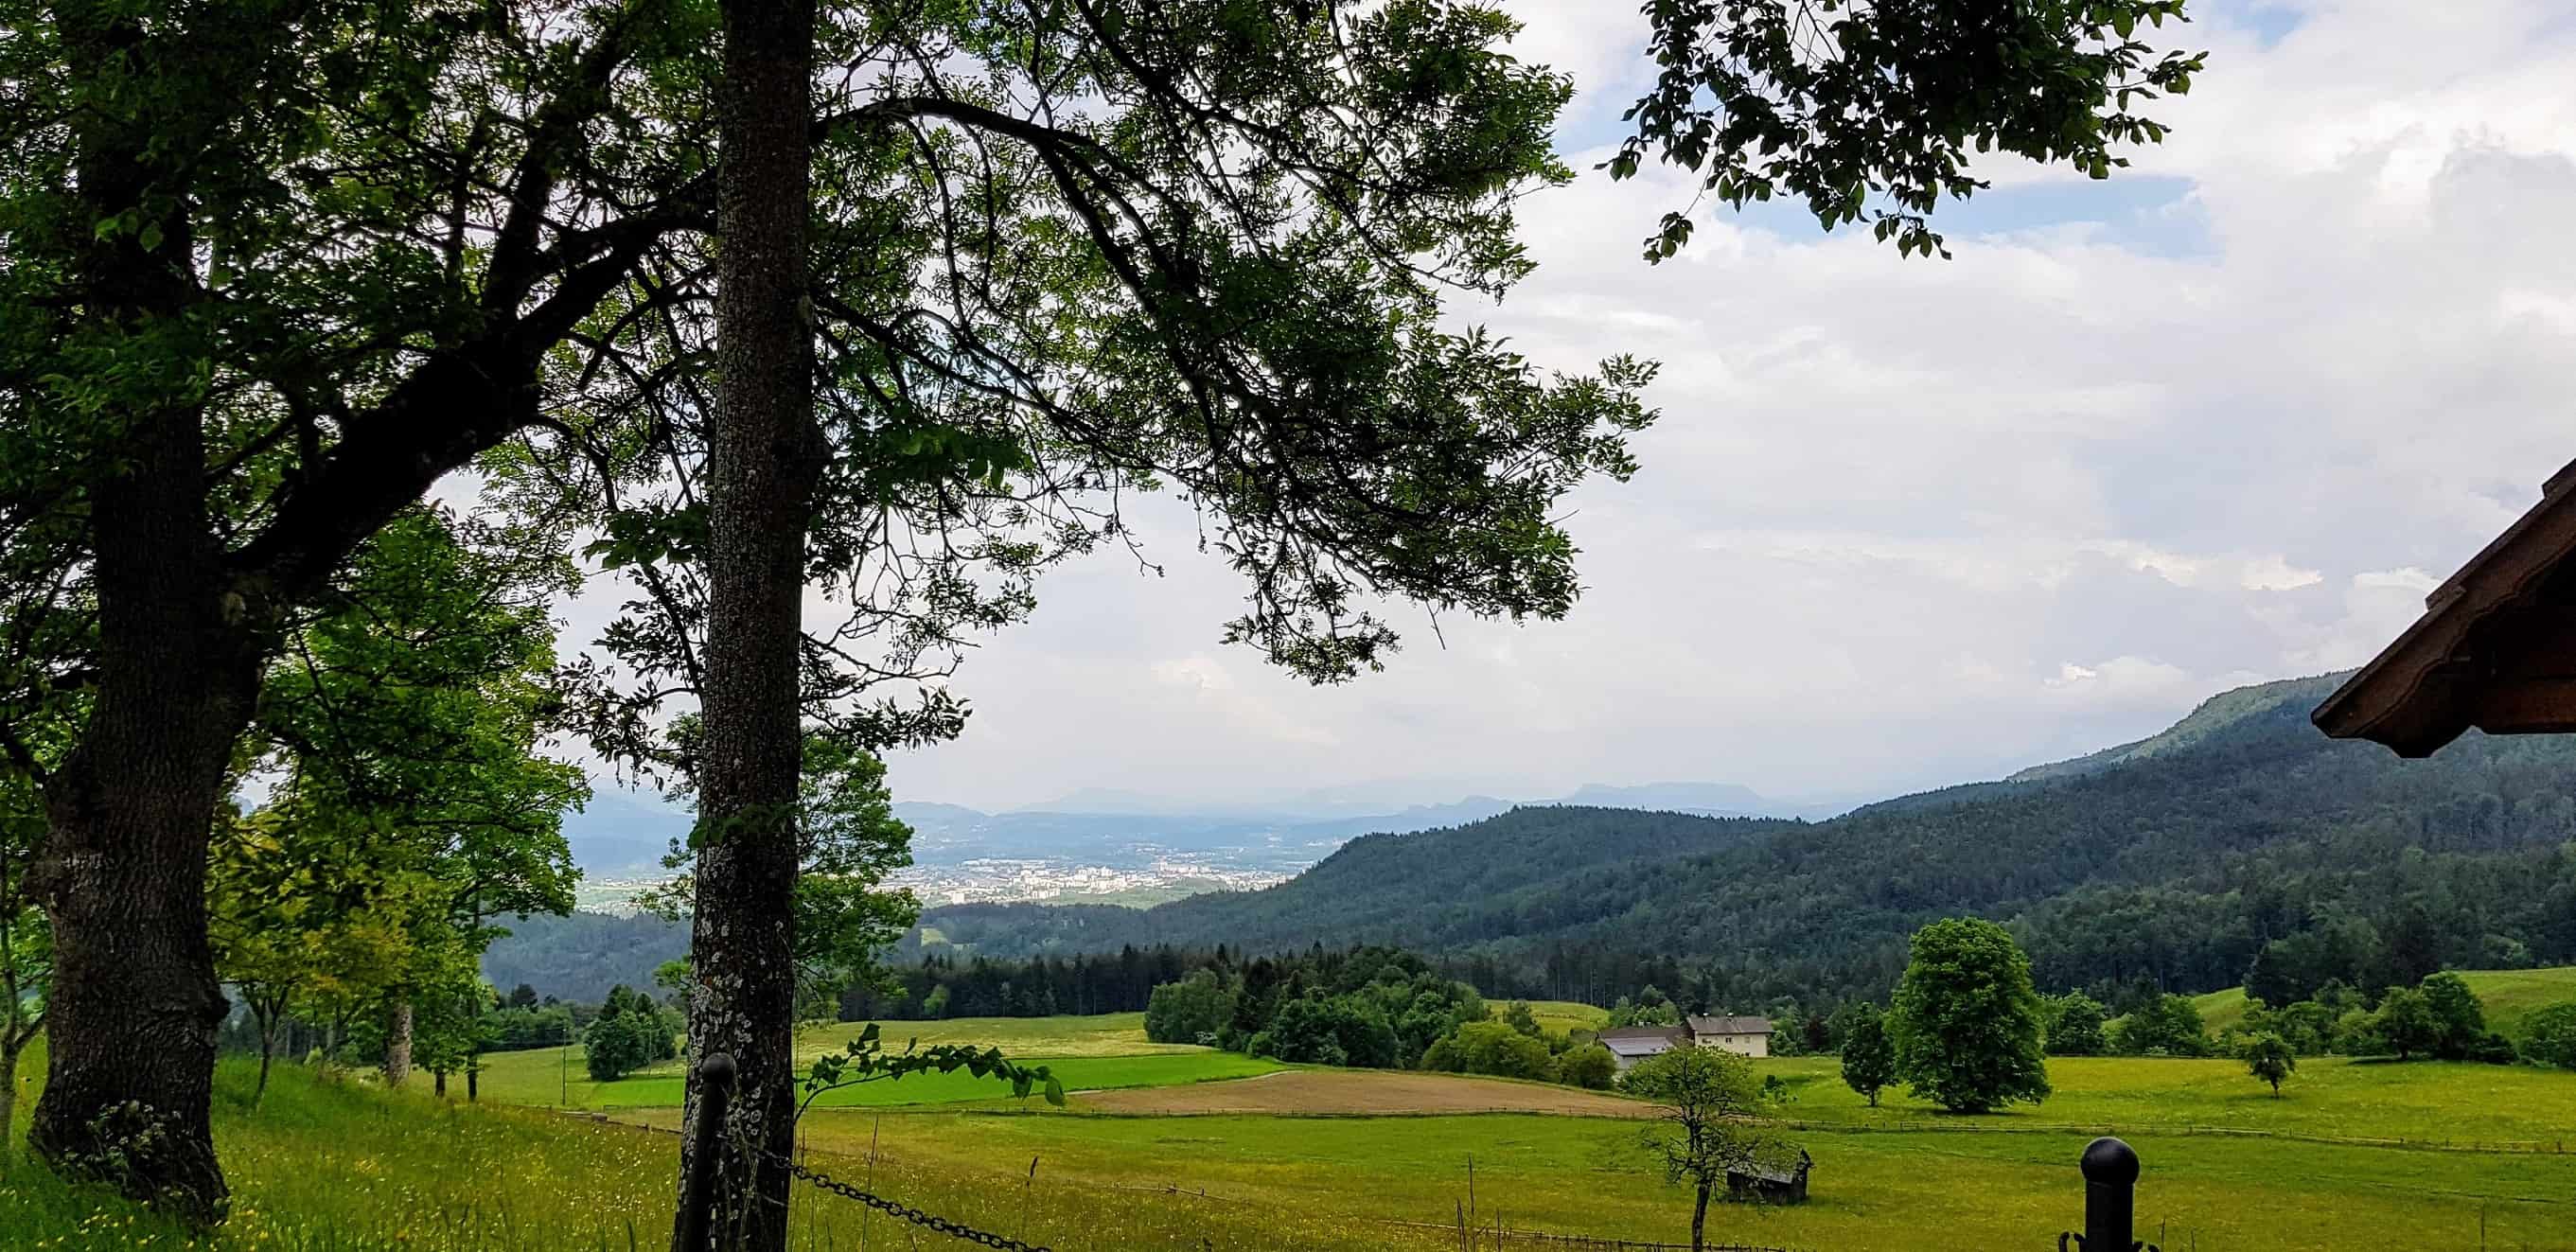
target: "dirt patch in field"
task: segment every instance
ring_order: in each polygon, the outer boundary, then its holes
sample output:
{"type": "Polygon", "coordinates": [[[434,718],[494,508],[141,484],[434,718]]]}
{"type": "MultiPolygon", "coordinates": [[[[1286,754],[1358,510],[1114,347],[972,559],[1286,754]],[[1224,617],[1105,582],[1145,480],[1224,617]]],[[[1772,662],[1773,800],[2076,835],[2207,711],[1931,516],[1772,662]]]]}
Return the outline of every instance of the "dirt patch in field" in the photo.
{"type": "Polygon", "coordinates": [[[1643,1102],[1582,1089],[1439,1074],[1358,1070],[1291,1070],[1253,1078],[1078,1095],[1080,1108],[1105,1113],[1168,1115],[1210,1114],[1423,1115],[1499,1112],[1619,1117],[1649,1117],[1653,1108],[1643,1102]]]}

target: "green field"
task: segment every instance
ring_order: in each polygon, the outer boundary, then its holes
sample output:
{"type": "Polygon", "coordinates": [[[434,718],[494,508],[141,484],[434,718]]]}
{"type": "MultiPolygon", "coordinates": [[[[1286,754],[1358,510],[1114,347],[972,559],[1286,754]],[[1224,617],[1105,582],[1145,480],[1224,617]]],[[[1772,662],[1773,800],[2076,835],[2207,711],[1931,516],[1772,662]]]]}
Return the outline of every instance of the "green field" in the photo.
{"type": "MultiPolygon", "coordinates": [[[[2045,1247],[2081,1217],[2082,1189],[2073,1159],[2096,1130],[2114,1129],[2137,1147],[2147,1167],[2138,1202],[2144,1235],[2171,1250],[2332,1252],[2477,1247],[2482,1218],[2488,1248],[2576,1251],[2576,1153],[2497,1149],[2502,1141],[2549,1144],[2576,1124],[2576,1073],[2464,1064],[2308,1061],[2278,1100],[2229,1061],[2065,1057],[2050,1064],[2058,1095],[2042,1106],[1978,1118],[1940,1115],[1896,1091],[1875,1111],[1841,1085],[1832,1058],[1778,1058],[1761,1065],[1791,1084],[1787,1133],[1816,1159],[1810,1204],[1776,1211],[1721,1205],[1710,1215],[1713,1239],[1823,1251],[1964,1252],[2045,1247]],[[2330,1136],[2408,1140],[2414,1147],[2319,1141],[2330,1136]]],[[[1116,1116],[1080,1111],[1004,1101],[814,1110],[799,1131],[813,1166],[940,1214],[1070,1252],[1264,1252],[1458,1248],[1446,1225],[1469,1199],[1469,1161],[1481,1224],[1666,1242],[1684,1236],[1689,1207],[1639,1149],[1637,1121],[1529,1114],[1368,1116],[1116,1116]]],[[[235,1220],[208,1246],[229,1252],[603,1248],[659,1245],[667,1236],[676,1139],[651,1129],[490,1103],[471,1108],[283,1065],[264,1107],[246,1107],[251,1065],[227,1059],[218,1075],[218,1139],[240,1201],[235,1220]]],[[[181,1232],[30,1168],[0,1183],[0,1244],[52,1250],[184,1246],[181,1232]]],[[[799,1249],[963,1247],[925,1235],[916,1242],[850,1203],[799,1188],[799,1249]]],[[[1244,1058],[1193,1050],[1063,1060],[1154,1083],[1209,1076],[1244,1058]]],[[[1091,1018],[1013,1023],[1015,1040],[1117,1046],[1129,1027],[1091,1018]]],[[[667,1126],[673,1109],[630,1115],[667,1126]]]]}
{"type": "MultiPolygon", "coordinates": [[[[2533,1010],[2555,1003],[2576,1001],[2576,967],[2459,972],[2482,1003],[2489,1027],[2510,1036],[2517,1035],[2521,1019],[2533,1010]]],[[[2243,1021],[2247,1000],[2244,988],[2236,987],[2193,997],[2208,1029],[2214,1034],[2243,1021]]]]}
{"type": "Polygon", "coordinates": [[[2277,1098],[2233,1059],[2051,1057],[2048,1069],[2055,1094],[2044,1103],[1981,1116],[1948,1115],[1896,1088],[1882,1094],[1882,1107],[1873,1110],[1841,1081],[1835,1057],[1774,1058],[1758,1064],[1790,1084],[1794,1099],[1782,1115],[1802,1123],[1863,1128],[2015,1131],[2063,1126],[2126,1134],[2133,1129],[2206,1130],[2439,1143],[2559,1144],[2576,1151],[2576,1073],[2530,1067],[2323,1057],[2303,1059],[2277,1098]]]}
{"type": "MultiPolygon", "coordinates": [[[[1552,1033],[1565,1033],[1577,1030],[1597,1032],[1606,1026],[1609,1015],[1607,1010],[1581,1002],[1536,1000],[1529,1002],[1533,1016],[1543,1030],[1552,1033]]],[[[1510,1001],[1496,1000],[1490,1002],[1492,1013],[1499,1018],[1508,1008],[1510,1001]]]]}
{"type": "MultiPolygon", "coordinates": [[[[1467,1163],[1473,1158],[1480,1208],[1519,1228],[1665,1242],[1686,1236],[1688,1207],[1638,1149],[1636,1123],[1537,1116],[1349,1118],[1212,1117],[1177,1119],[922,1112],[875,1117],[845,1113],[815,1114],[805,1132],[809,1144],[860,1152],[875,1135],[883,1155],[960,1177],[988,1171],[998,1187],[1021,1161],[1036,1160],[1040,1179],[1066,1188],[1173,1188],[1208,1212],[1340,1213],[1353,1220],[1443,1222],[1467,1199],[1467,1163]]],[[[2143,1133],[2128,1136],[2149,1167],[2138,1203],[2151,1240],[2163,1221],[2165,1248],[2355,1251],[2474,1246],[2483,1207],[2492,1248],[2576,1249],[2576,1157],[2431,1152],[2143,1133]]],[[[2080,1225],[2083,1186],[2073,1164],[2090,1135],[1922,1132],[1797,1134],[1817,1163],[1809,1205],[1780,1211],[1722,1206],[1711,1215],[1714,1239],[1795,1247],[1973,1252],[2050,1245],[2057,1230],[2080,1225]]],[[[1094,1247],[1074,1231],[1040,1230],[1059,1246],[1094,1247]]]]}
{"type": "MultiPolygon", "coordinates": [[[[483,1094],[495,1101],[599,1110],[675,1107],[683,1103],[685,1076],[674,1063],[610,1083],[592,1083],[584,1079],[579,1049],[573,1049],[563,1065],[570,1080],[558,1083],[556,1051],[503,1054],[490,1058],[482,1083],[483,1094]]],[[[1277,1063],[1224,1052],[1205,1051],[1194,1054],[1119,1057],[1017,1058],[1027,1063],[1047,1065],[1070,1091],[1150,1087],[1255,1076],[1284,1068],[1277,1063]]],[[[989,1079],[978,1079],[962,1071],[869,1083],[828,1092],[816,1101],[816,1107],[878,1107],[996,1099],[1008,1094],[989,1079]]]]}
{"type": "MultiPolygon", "coordinates": [[[[967,1043],[1000,1047],[1014,1061],[1048,1065],[1070,1090],[1100,1090],[1167,1085],[1252,1076],[1282,1068],[1278,1064],[1191,1045],[1153,1044],[1144,1038],[1141,1012],[1080,1017],[1030,1018],[971,1018],[879,1024],[887,1050],[900,1051],[908,1044],[967,1043]]],[[[681,1104],[685,1077],[681,1062],[665,1062],[606,1085],[588,1080],[582,1050],[576,1047],[490,1054],[479,1082],[482,1095],[499,1102],[584,1109],[669,1107],[681,1104]]],[[[992,1085],[962,1074],[926,1075],[847,1089],[823,1097],[818,1104],[869,1107],[992,1099],[992,1085]]],[[[860,1023],[812,1023],[800,1028],[797,1049],[799,1063],[842,1045],[860,1033],[860,1023]]]]}

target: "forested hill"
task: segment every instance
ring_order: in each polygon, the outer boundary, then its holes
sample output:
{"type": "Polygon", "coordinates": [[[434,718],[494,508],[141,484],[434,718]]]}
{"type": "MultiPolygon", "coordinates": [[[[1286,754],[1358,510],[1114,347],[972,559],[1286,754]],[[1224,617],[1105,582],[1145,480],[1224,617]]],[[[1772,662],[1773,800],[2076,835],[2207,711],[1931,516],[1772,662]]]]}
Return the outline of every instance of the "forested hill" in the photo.
{"type": "Polygon", "coordinates": [[[2015,922],[2047,985],[2212,990],[2241,982],[2262,952],[2270,974],[2298,984],[2333,977],[2374,985],[2434,966],[2576,960],[2576,740],[2469,736],[2429,761],[2403,762],[2375,745],[2326,740],[2306,718],[2335,680],[2330,677],[2269,684],[2220,695],[2164,735],[2009,779],[1909,797],[1815,824],[1568,807],[1526,808],[1462,827],[1357,840],[1298,878],[1264,891],[1199,897],[1151,909],[967,906],[933,911],[924,921],[944,939],[992,956],[1158,942],[1257,950],[1367,941],[1500,960],[1565,995],[1602,987],[1604,966],[1676,961],[1716,999],[1739,1004],[1884,992],[1900,967],[1904,936],[1929,919],[1968,911],[2015,922]]]}

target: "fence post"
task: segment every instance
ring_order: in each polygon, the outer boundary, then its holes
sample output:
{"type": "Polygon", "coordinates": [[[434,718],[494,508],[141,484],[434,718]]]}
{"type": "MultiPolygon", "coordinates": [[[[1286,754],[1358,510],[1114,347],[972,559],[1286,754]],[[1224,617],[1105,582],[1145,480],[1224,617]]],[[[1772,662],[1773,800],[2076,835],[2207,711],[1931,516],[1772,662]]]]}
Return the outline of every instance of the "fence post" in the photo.
{"type": "Polygon", "coordinates": [[[704,1252],[710,1244],[714,1182],[721,1150],[720,1144],[737,1066],[728,1053],[713,1053],[700,1062],[696,1073],[700,1080],[699,1101],[688,1153],[688,1166],[681,1198],[678,1246],[683,1252],[704,1252]]]}
{"type": "Polygon", "coordinates": [[[2134,1187],[2140,1173],[2140,1161],[2132,1148],[2119,1138],[2105,1136],[2090,1143],[2081,1155],[2080,1168],[2086,1180],[2084,1252],[2130,1252],[2133,1246],[2134,1187]]]}

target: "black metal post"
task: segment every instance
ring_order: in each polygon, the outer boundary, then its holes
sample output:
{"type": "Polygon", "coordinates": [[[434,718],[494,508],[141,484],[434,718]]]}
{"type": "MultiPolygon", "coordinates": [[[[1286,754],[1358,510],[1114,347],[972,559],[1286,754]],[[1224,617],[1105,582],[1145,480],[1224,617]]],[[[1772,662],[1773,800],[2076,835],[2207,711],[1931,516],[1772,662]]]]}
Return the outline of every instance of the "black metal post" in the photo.
{"type": "Polygon", "coordinates": [[[677,1245],[681,1252],[702,1252],[710,1246],[714,1184],[736,1065],[728,1053],[714,1053],[705,1058],[698,1066],[699,1090],[696,1118],[692,1126],[681,1204],[677,1245]]]}
{"type": "Polygon", "coordinates": [[[2121,1139],[2106,1136],[2092,1141],[2083,1152],[2079,1166],[2086,1180],[2084,1252],[2130,1252],[2134,1244],[2134,1187],[2141,1171],[2137,1154],[2121,1139]]]}

